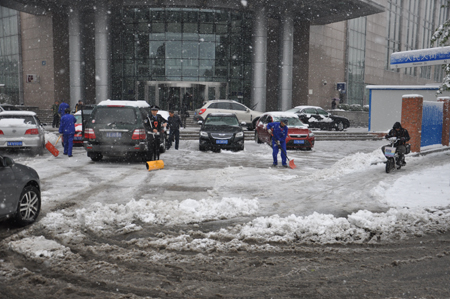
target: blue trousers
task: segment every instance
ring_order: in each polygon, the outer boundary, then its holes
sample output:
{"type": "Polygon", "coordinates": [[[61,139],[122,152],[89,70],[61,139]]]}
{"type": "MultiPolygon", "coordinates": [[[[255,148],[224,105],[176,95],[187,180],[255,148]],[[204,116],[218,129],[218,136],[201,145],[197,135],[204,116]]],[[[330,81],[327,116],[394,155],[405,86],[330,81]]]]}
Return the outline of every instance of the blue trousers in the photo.
{"type": "Polygon", "coordinates": [[[66,154],[70,156],[72,156],[72,152],[73,144],[74,134],[63,134],[64,146],[64,154],[66,154]]]}
{"type": "MultiPolygon", "coordinates": [[[[278,164],[277,159],[278,154],[279,150],[278,146],[274,140],[272,140],[273,156],[273,164],[276,165],[278,164]]],[[[282,165],[287,165],[286,161],[286,157],[285,153],[286,151],[286,142],[284,141],[280,141],[280,145],[283,150],[281,152],[282,165]]]]}

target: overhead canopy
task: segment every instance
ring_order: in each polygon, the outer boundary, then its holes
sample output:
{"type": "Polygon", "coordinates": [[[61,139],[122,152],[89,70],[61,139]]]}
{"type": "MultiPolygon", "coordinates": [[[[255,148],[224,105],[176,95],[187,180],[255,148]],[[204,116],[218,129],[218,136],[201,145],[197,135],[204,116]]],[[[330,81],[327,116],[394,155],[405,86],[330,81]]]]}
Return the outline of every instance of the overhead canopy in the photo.
{"type": "MultiPolygon", "coordinates": [[[[192,7],[205,8],[248,9],[252,10],[253,7],[263,5],[267,7],[268,13],[272,18],[279,18],[279,16],[289,13],[297,20],[302,21],[307,21],[314,25],[322,25],[346,20],[383,12],[384,7],[370,0],[347,0],[343,1],[331,0],[326,1],[308,0],[209,0],[205,1],[195,0],[159,0],[155,1],[141,0],[100,0],[108,3],[112,6],[133,6],[166,7],[192,7]]],[[[32,14],[44,14],[48,12],[68,12],[70,8],[77,7],[81,9],[92,9],[100,1],[84,0],[2,0],[1,6],[32,14]]]]}

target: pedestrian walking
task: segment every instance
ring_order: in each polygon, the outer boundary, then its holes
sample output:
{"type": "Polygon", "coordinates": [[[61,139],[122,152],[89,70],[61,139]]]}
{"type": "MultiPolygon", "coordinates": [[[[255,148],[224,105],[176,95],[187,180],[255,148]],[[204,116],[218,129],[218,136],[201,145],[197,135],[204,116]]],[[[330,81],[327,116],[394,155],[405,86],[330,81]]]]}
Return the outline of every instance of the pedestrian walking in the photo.
{"type": "Polygon", "coordinates": [[[181,108],[180,112],[181,118],[181,126],[184,128],[186,128],[186,121],[188,112],[187,103],[183,102],[181,108]]]}
{"type": "Polygon", "coordinates": [[[62,117],[60,122],[59,133],[63,135],[64,155],[68,155],[68,157],[72,157],[73,140],[75,132],[75,126],[76,118],[71,114],[70,113],[70,108],[66,108],[65,113],[62,117]]]}
{"type": "Polygon", "coordinates": [[[288,131],[288,127],[287,126],[288,120],[283,118],[278,122],[272,122],[267,125],[268,134],[272,134],[272,138],[273,160],[273,167],[276,167],[278,163],[277,160],[277,156],[280,148],[281,150],[282,165],[284,167],[288,167],[286,160],[286,139],[288,131]]]}
{"type": "Polygon", "coordinates": [[[56,100],[55,101],[51,108],[52,110],[53,115],[52,128],[59,128],[60,121],[60,117],[58,113],[59,106],[59,102],[60,101],[56,100]]]}
{"type": "Polygon", "coordinates": [[[168,125],[170,130],[168,147],[166,148],[168,149],[172,146],[172,142],[175,142],[175,150],[178,150],[179,146],[180,128],[182,124],[181,117],[180,119],[179,115],[175,115],[173,110],[170,110],[169,113],[168,121],[168,125]]]}
{"type": "Polygon", "coordinates": [[[336,104],[337,106],[336,102],[336,98],[333,98],[331,106],[333,106],[330,108],[335,109],[336,109],[336,104]]]}

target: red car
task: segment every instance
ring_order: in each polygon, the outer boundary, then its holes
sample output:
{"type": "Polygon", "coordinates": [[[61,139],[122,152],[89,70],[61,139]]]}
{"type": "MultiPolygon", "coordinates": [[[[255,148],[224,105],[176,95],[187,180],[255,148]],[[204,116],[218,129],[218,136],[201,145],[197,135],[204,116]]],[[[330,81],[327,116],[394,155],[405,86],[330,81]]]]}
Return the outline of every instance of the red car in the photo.
{"type": "Polygon", "coordinates": [[[283,118],[288,119],[288,135],[286,139],[286,149],[303,149],[310,150],[313,148],[315,140],[315,136],[307,126],[301,122],[297,115],[293,113],[283,112],[266,112],[261,116],[257,122],[255,130],[255,140],[257,143],[261,143],[265,142],[271,146],[272,144],[272,137],[268,132],[266,128],[268,123],[275,122],[279,122],[283,118]]]}

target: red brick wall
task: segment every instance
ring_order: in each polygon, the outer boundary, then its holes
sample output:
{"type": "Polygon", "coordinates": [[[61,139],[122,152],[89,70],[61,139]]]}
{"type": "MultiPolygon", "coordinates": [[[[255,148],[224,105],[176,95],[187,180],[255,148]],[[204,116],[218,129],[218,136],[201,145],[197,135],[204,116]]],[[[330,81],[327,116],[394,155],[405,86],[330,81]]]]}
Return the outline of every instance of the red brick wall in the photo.
{"type": "Polygon", "coordinates": [[[439,98],[438,101],[443,102],[444,102],[443,107],[443,119],[442,138],[442,145],[447,146],[449,146],[450,132],[450,98],[439,98]]]}
{"type": "Polygon", "coordinates": [[[402,99],[401,125],[408,130],[411,139],[409,142],[411,145],[411,152],[420,152],[421,136],[422,119],[423,103],[423,97],[420,95],[404,95],[402,99]]]}

